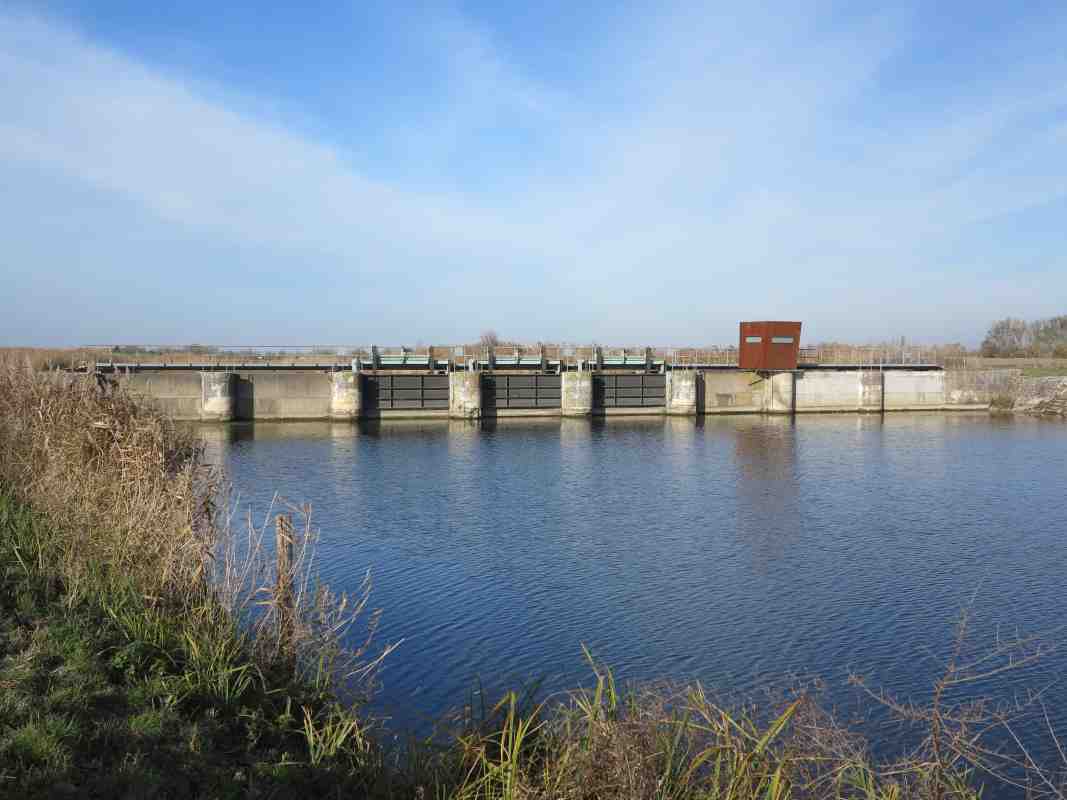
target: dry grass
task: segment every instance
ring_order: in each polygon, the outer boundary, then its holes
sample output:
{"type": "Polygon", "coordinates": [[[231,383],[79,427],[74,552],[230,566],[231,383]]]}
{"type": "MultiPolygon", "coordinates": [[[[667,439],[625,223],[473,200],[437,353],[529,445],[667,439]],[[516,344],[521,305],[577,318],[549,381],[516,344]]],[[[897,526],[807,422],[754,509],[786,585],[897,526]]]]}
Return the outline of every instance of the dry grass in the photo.
{"type": "Polygon", "coordinates": [[[377,617],[367,614],[369,580],[358,597],[334,594],[315,580],[310,509],[294,509],[303,519],[299,547],[283,581],[294,588],[281,611],[273,592],[279,581],[273,556],[265,540],[266,529],[235,519],[227,503],[223,476],[202,462],[202,445],[194,433],[101,377],[34,371],[22,363],[0,364],[0,487],[46,520],[54,535],[35,541],[29,557],[58,584],[69,605],[92,596],[119,610],[128,627],[144,618],[164,624],[187,652],[228,651],[214,666],[224,670],[277,674],[280,680],[307,682],[325,702],[343,682],[347,691],[357,685],[370,686],[376,666],[389,650],[371,652],[377,617]],[[353,649],[340,644],[353,636],[357,622],[366,632],[363,645],[353,649]],[[278,619],[283,612],[288,620],[283,642],[278,619]]]}
{"type": "Polygon", "coordinates": [[[0,363],[24,365],[36,370],[67,369],[75,368],[91,358],[89,351],[81,348],[51,348],[23,347],[21,348],[0,348],[0,363]]]}
{"type": "Polygon", "coordinates": [[[34,373],[10,363],[0,369],[0,479],[21,500],[45,516],[64,534],[56,539],[58,574],[74,590],[102,569],[129,577],[146,596],[173,599],[201,589],[205,566],[213,543],[210,501],[217,477],[199,465],[199,444],[193,435],[123,392],[99,385],[93,377],[72,377],[59,372],[34,373]]]}

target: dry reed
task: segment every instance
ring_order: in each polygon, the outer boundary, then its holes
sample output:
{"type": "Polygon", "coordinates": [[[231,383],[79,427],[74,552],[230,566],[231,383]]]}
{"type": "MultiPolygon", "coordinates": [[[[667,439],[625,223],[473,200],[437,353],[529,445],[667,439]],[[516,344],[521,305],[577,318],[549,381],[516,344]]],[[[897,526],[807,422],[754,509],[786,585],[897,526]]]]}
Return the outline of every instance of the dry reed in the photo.
{"type": "Polygon", "coordinates": [[[333,593],[315,579],[310,508],[294,509],[302,519],[300,545],[288,576],[278,576],[264,544],[264,528],[236,518],[222,473],[204,462],[201,443],[191,428],[179,426],[162,413],[100,376],[34,371],[24,363],[0,363],[0,482],[7,492],[45,518],[53,531],[46,557],[70,604],[89,594],[132,593],[145,613],[167,615],[195,635],[237,640],[241,652],[263,671],[284,662],[299,671],[288,679],[309,680],[323,698],[344,686],[347,693],[354,687],[366,696],[378,664],[391,647],[371,653],[378,615],[368,613],[369,577],[358,597],[333,593]],[[296,589],[288,605],[294,624],[283,654],[274,591],[281,577],[296,589]],[[358,625],[366,630],[361,644],[353,648],[344,646],[358,625]]]}

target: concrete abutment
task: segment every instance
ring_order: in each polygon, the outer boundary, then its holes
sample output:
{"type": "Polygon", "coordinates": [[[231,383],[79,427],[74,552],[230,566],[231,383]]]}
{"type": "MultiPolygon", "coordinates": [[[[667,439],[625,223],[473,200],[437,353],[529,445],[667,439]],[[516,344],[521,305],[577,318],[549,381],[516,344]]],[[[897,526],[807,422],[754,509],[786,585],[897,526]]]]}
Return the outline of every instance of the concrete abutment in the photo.
{"type": "Polygon", "coordinates": [[[204,421],[227,422],[234,420],[236,413],[236,374],[232,372],[201,372],[201,398],[200,419],[204,421]]]}
{"type": "Polygon", "coordinates": [[[693,416],[697,414],[700,404],[700,389],[703,384],[700,373],[695,370],[679,370],[666,373],[665,378],[665,411],[667,415],[678,416],[693,416]]]}
{"type": "Polygon", "coordinates": [[[333,373],[331,381],[330,414],[331,419],[338,420],[357,420],[361,413],[361,383],[359,374],[351,371],[341,371],[333,373]]]}
{"type": "Polygon", "coordinates": [[[561,415],[570,418],[591,417],[593,409],[593,389],[592,372],[584,371],[566,372],[561,375],[561,415]]]}
{"type": "Polygon", "coordinates": [[[482,415],[482,396],[481,373],[476,371],[449,373],[449,417],[455,419],[479,419],[482,415]]]}

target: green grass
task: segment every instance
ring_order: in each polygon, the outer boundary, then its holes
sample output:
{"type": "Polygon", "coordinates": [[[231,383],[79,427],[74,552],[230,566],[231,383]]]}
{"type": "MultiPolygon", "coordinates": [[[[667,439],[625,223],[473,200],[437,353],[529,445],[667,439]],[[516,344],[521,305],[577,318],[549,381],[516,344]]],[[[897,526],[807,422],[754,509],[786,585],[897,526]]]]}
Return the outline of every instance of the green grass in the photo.
{"type": "MultiPolygon", "coordinates": [[[[34,539],[39,522],[0,494],[0,797],[130,797],[145,798],[281,796],[309,791],[313,797],[326,790],[356,797],[367,790],[366,775],[349,761],[345,738],[320,734],[310,755],[306,730],[318,733],[323,729],[291,712],[303,702],[299,687],[280,685],[270,691],[241,652],[239,637],[218,642],[213,635],[197,639],[186,628],[140,608],[136,613],[122,595],[82,598],[74,602],[41,574],[25,568],[12,543],[34,539]]],[[[309,702],[307,716],[339,714],[326,705],[317,713],[309,702]]]]}
{"type": "Polygon", "coordinates": [[[1022,376],[1028,378],[1057,377],[1067,377],[1067,367],[1028,367],[1022,369],[1022,376]]]}

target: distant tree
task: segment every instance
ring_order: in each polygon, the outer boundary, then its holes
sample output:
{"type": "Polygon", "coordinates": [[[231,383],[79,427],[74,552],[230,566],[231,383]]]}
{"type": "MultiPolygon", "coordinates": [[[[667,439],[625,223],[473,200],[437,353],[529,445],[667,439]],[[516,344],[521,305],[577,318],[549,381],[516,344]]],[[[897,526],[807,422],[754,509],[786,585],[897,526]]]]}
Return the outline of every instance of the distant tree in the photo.
{"type": "Polygon", "coordinates": [[[1011,318],[1006,318],[993,323],[981,345],[981,351],[983,355],[989,357],[1018,355],[1024,353],[1029,342],[1029,331],[1027,323],[1022,320],[1011,318]]]}
{"type": "Polygon", "coordinates": [[[1017,356],[1021,355],[1067,357],[1067,314],[1030,322],[1009,318],[1001,320],[992,325],[981,347],[982,354],[988,356],[1017,356]]]}
{"type": "Polygon", "coordinates": [[[1051,355],[1057,350],[1067,345],[1067,315],[1062,315],[1030,324],[1033,347],[1037,355],[1051,355]]]}
{"type": "Polygon", "coordinates": [[[490,329],[482,332],[479,342],[483,347],[497,347],[500,343],[499,338],[494,330],[490,329]]]}

